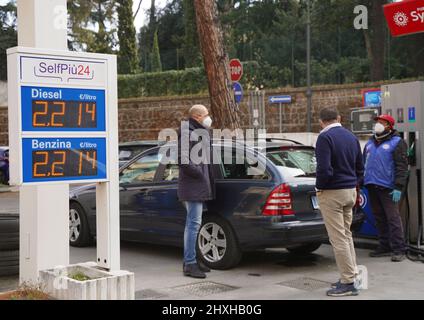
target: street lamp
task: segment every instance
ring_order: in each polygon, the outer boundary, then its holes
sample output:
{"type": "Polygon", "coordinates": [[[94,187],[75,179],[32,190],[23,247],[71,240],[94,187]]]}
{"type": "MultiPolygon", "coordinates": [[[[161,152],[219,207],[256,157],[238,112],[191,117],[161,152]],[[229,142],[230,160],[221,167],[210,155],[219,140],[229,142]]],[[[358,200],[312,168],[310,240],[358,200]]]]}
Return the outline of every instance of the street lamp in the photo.
{"type": "Polygon", "coordinates": [[[307,54],[307,89],[306,93],[307,101],[307,132],[311,132],[311,122],[312,102],[311,76],[310,72],[311,70],[311,63],[310,56],[311,52],[310,35],[311,17],[310,19],[310,0],[307,0],[307,22],[306,26],[307,54]]]}

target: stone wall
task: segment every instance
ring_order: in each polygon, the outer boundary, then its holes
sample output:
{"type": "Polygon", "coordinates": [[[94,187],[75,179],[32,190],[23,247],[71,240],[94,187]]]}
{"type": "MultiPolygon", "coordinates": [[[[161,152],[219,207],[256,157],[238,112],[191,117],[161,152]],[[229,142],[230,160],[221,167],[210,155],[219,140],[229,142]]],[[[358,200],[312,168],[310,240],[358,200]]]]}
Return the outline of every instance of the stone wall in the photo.
{"type": "MultiPolygon", "coordinates": [[[[184,118],[189,108],[194,104],[199,103],[210,106],[208,96],[185,96],[183,97],[156,97],[123,99],[119,100],[119,138],[121,142],[134,140],[151,139],[156,139],[159,131],[164,128],[178,128],[180,120],[184,118]]],[[[349,127],[350,108],[361,107],[362,103],[361,89],[379,87],[382,83],[375,83],[319,86],[313,87],[312,110],[312,132],[319,132],[318,115],[321,109],[328,106],[336,106],[341,113],[344,125],[349,127]]],[[[270,90],[266,92],[266,126],[269,133],[279,132],[279,110],[276,104],[271,105],[267,103],[269,95],[292,95],[293,103],[289,105],[283,105],[282,127],[284,132],[305,132],[307,127],[307,119],[306,112],[307,108],[305,88],[286,88],[288,89],[270,90]]],[[[7,120],[7,107],[0,107],[0,145],[8,145],[7,120]]],[[[246,93],[244,99],[240,106],[242,127],[246,129],[249,125],[248,102],[248,97],[246,93]]]]}
{"type": "Polygon", "coordinates": [[[0,81],[0,106],[7,106],[7,93],[8,95],[7,88],[7,82],[5,81],[0,81]]]}

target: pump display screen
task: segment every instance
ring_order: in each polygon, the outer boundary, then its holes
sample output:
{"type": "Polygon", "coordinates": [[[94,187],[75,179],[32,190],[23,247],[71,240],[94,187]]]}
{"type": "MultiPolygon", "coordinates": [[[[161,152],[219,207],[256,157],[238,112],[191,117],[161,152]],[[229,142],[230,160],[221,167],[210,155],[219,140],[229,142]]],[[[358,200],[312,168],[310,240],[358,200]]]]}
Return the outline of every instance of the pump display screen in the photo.
{"type": "Polygon", "coordinates": [[[22,131],[105,131],[105,97],[104,90],[59,88],[35,87],[22,86],[21,91],[22,121],[22,131]]]}
{"type": "Polygon", "coordinates": [[[23,161],[23,178],[24,182],[67,180],[101,179],[106,177],[106,143],[105,138],[23,138],[23,150],[24,156],[23,161]]]}
{"type": "Polygon", "coordinates": [[[374,118],[379,115],[380,112],[378,108],[360,108],[351,112],[351,122],[352,126],[351,129],[353,133],[372,133],[374,128],[375,123],[374,118]]]}

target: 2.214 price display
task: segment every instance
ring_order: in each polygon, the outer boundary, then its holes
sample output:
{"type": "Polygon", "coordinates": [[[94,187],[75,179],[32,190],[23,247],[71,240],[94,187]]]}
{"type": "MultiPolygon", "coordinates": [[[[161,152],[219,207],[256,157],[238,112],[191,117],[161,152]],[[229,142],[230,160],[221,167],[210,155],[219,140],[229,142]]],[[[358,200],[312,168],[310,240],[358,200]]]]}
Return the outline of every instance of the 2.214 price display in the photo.
{"type": "Polygon", "coordinates": [[[96,102],[65,101],[58,101],[52,100],[48,101],[38,100],[33,100],[32,105],[32,125],[34,128],[47,127],[74,128],[97,128],[97,117],[96,102]]]}
{"type": "Polygon", "coordinates": [[[32,176],[34,179],[41,178],[69,177],[88,176],[96,176],[98,168],[97,161],[97,149],[56,149],[54,150],[40,150],[32,152],[32,176]]]}

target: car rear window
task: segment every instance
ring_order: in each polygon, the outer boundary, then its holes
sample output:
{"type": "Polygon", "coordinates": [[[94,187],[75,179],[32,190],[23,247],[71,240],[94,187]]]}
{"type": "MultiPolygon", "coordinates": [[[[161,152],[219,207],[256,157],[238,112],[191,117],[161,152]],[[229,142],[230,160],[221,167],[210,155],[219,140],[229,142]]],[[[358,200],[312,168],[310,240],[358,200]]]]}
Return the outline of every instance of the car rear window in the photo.
{"type": "Polygon", "coordinates": [[[316,177],[316,161],[314,149],[301,149],[291,148],[289,149],[279,150],[275,151],[271,151],[267,153],[267,158],[273,162],[277,167],[280,172],[285,176],[294,177],[316,177]]]}

